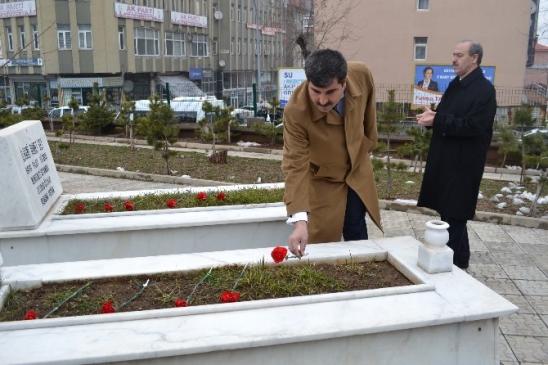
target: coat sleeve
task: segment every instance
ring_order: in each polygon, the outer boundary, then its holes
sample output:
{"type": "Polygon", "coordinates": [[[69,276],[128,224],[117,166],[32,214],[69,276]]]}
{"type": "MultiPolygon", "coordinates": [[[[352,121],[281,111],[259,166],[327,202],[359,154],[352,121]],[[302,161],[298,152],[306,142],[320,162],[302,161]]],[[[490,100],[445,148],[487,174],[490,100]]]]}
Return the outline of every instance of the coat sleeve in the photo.
{"type": "Polygon", "coordinates": [[[434,133],[444,136],[473,137],[472,138],[482,136],[492,126],[497,107],[496,102],[496,94],[494,88],[489,86],[483,87],[481,92],[477,93],[476,97],[470,100],[470,106],[462,106],[462,110],[468,110],[465,115],[459,116],[448,113],[437,112],[434,119],[434,133]]]}
{"type": "Polygon", "coordinates": [[[365,90],[367,97],[366,105],[365,110],[363,122],[364,126],[364,135],[373,143],[371,149],[370,148],[369,153],[377,147],[378,137],[377,126],[376,113],[376,109],[375,88],[373,78],[371,72],[367,68],[365,84],[366,86],[365,90]]]}
{"type": "MultiPolygon", "coordinates": [[[[284,201],[288,216],[298,212],[309,212],[310,210],[308,199],[309,193],[309,179],[308,174],[309,166],[309,145],[308,124],[311,118],[301,111],[297,111],[297,106],[293,104],[290,99],[289,107],[284,112],[284,131],[283,135],[284,141],[282,167],[282,171],[285,178],[285,188],[284,201]]],[[[293,98],[305,97],[302,93],[294,92],[293,98]]],[[[300,107],[305,103],[301,101],[300,107]]]]}

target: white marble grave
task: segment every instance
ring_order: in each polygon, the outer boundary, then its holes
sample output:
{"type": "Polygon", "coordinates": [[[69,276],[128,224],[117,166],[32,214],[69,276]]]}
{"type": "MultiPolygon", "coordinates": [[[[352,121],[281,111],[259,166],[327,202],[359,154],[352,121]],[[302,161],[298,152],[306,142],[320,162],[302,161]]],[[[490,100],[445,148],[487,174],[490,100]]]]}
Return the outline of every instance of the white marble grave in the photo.
{"type": "Polygon", "coordinates": [[[54,205],[62,192],[62,186],[54,164],[53,158],[41,122],[37,120],[21,122],[4,129],[0,130],[0,186],[2,193],[0,197],[0,231],[25,230],[37,228],[46,215],[54,205]]]}
{"type": "MultiPolygon", "coordinates": [[[[499,365],[499,318],[517,312],[517,307],[457,267],[449,272],[433,274],[425,272],[417,264],[420,242],[409,236],[362,241],[329,243],[308,246],[306,260],[325,262],[341,260],[388,260],[415,284],[401,287],[311,296],[123,313],[0,323],[0,358],[3,365],[40,364],[155,364],[170,365],[186,363],[195,365],[226,364],[339,364],[417,365],[432,364],[457,365],[466,364],[499,365]]],[[[148,257],[6,267],[0,267],[4,286],[0,292],[7,293],[6,287],[23,288],[49,282],[201,269],[224,265],[254,263],[264,258],[269,264],[272,247],[250,249],[148,257]]],[[[281,264],[298,264],[291,259],[281,264]]]]}
{"type": "Polygon", "coordinates": [[[292,230],[285,222],[287,218],[283,203],[194,208],[169,209],[111,213],[61,215],[57,214],[70,198],[95,199],[117,196],[124,199],[129,197],[148,194],[189,191],[194,193],[223,191],[227,192],[238,189],[263,188],[281,188],[284,184],[261,184],[260,188],[254,185],[242,185],[218,187],[193,187],[177,189],[149,190],[63,195],[55,206],[35,230],[0,232],[0,252],[3,256],[6,266],[46,263],[137,257],[262,247],[285,245],[292,230]]]}

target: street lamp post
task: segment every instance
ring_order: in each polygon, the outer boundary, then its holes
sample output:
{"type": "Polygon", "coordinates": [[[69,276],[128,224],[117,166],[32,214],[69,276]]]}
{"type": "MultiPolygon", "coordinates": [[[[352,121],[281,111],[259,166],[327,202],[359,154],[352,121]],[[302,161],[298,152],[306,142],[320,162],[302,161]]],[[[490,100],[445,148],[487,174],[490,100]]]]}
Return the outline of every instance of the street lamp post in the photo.
{"type": "Polygon", "coordinates": [[[259,28],[258,11],[258,7],[257,0],[252,0],[254,1],[255,11],[255,43],[256,47],[257,65],[257,79],[258,91],[257,89],[259,103],[261,100],[261,90],[262,92],[261,83],[261,73],[260,50],[261,50],[260,43],[259,28]]]}

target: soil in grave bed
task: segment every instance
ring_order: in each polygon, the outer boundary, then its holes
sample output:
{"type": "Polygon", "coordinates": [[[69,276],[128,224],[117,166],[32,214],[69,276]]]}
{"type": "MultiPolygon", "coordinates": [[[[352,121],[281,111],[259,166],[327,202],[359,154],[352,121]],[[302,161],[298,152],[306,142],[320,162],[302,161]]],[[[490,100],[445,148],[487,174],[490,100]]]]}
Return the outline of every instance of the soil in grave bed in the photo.
{"type": "Polygon", "coordinates": [[[185,300],[189,307],[210,304],[222,304],[221,296],[226,290],[238,293],[240,302],[248,301],[371,289],[400,286],[413,285],[409,280],[387,261],[359,262],[349,259],[345,264],[320,264],[308,263],[269,265],[262,263],[246,266],[228,266],[189,273],[175,273],[128,277],[123,277],[47,284],[29,291],[15,291],[10,293],[0,313],[0,321],[14,321],[23,320],[28,311],[35,311],[37,319],[52,318],[100,314],[105,302],[110,302],[116,312],[140,311],[153,309],[174,308],[177,300],[185,300]],[[149,284],[142,290],[147,280],[149,284]]]}

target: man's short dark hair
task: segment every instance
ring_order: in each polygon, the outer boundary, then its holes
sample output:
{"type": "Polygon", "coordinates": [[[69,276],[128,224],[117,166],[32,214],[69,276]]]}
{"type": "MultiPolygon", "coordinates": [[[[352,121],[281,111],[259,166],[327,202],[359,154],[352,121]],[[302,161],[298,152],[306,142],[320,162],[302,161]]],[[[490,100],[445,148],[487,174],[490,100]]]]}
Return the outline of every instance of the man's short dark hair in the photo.
{"type": "Polygon", "coordinates": [[[309,82],[319,87],[324,87],[332,84],[335,77],[340,84],[344,81],[347,75],[347,62],[342,54],[335,50],[327,49],[323,49],[312,52],[305,60],[305,74],[309,82]]]}
{"type": "Polygon", "coordinates": [[[432,67],[428,66],[424,68],[423,71],[423,75],[426,75],[426,73],[429,69],[430,70],[432,71],[432,75],[434,75],[434,71],[432,67]]]}

